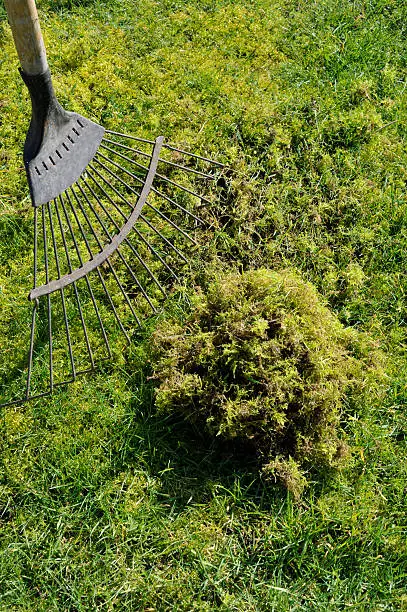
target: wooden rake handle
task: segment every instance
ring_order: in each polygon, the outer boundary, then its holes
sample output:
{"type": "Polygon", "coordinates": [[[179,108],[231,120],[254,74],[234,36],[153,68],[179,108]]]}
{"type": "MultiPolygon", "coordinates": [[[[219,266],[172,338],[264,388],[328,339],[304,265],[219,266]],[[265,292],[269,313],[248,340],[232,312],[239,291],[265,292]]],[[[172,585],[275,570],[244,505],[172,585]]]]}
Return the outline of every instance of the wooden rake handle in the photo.
{"type": "Polygon", "coordinates": [[[48,69],[48,66],[45,47],[41,31],[35,0],[4,0],[9,22],[13,35],[14,40],[21,66],[24,72],[29,75],[37,75],[45,73],[48,69]]]}

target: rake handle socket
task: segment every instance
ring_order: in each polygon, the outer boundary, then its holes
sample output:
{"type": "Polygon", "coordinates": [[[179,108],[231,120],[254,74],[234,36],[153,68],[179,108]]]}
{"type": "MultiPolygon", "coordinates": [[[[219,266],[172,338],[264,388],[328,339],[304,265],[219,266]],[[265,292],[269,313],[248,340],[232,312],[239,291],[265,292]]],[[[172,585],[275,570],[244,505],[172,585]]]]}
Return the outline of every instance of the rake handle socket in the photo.
{"type": "Polygon", "coordinates": [[[29,91],[32,105],[32,116],[24,147],[24,161],[27,164],[36,156],[42,144],[46,127],[51,125],[55,121],[63,123],[65,112],[56,99],[49,70],[42,74],[34,75],[30,75],[20,69],[20,74],[29,91]]]}
{"type": "Polygon", "coordinates": [[[40,26],[36,5],[34,0],[4,0],[5,5],[16,48],[22,69],[28,75],[37,75],[45,73],[48,69],[48,65],[45,47],[40,26]]]}

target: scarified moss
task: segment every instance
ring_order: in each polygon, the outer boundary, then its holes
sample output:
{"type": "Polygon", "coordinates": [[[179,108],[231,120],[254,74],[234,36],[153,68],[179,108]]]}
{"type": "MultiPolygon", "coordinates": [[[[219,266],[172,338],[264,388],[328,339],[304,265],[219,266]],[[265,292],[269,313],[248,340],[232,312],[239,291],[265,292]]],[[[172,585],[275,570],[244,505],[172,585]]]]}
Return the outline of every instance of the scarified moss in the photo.
{"type": "Polygon", "coordinates": [[[322,302],[314,287],[291,271],[276,272],[262,269],[241,274],[231,273],[218,277],[210,283],[205,293],[201,291],[194,296],[192,313],[183,324],[170,319],[163,322],[154,334],[155,374],[160,383],[156,396],[158,410],[165,413],[181,412],[190,422],[221,438],[248,443],[257,454],[266,476],[273,476],[282,482],[297,496],[306,482],[301,470],[309,466],[333,465],[346,454],[339,432],[343,401],[348,395],[369,391],[380,368],[377,352],[365,336],[344,327],[322,302]]]}

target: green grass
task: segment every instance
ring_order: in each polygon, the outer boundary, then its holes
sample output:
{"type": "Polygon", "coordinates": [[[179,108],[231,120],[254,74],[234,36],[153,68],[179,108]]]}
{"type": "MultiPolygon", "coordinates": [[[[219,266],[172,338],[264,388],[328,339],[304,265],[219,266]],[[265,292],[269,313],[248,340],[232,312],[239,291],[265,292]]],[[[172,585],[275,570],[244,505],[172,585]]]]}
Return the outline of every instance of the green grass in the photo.
{"type": "MultiPolygon", "coordinates": [[[[148,330],[125,360],[40,402],[4,410],[0,443],[0,609],[17,611],[104,610],[180,611],[341,610],[379,611],[407,609],[406,431],[407,378],[406,355],[406,140],[407,99],[406,6],[397,0],[292,2],[204,0],[79,2],[43,0],[39,5],[57,92],[63,105],[120,130],[147,137],[164,133],[168,140],[228,163],[234,170],[231,186],[224,189],[219,205],[208,212],[215,217],[210,243],[205,239],[191,284],[199,281],[199,266],[216,256],[226,268],[295,267],[315,286],[343,323],[367,332],[388,355],[388,389],[381,403],[344,411],[343,423],[353,450],[348,467],[315,478],[299,502],[277,487],[263,484],[254,467],[230,448],[203,442],[184,424],[155,416],[152,381],[148,380],[148,330]]],[[[0,15],[0,301],[1,374],[3,383],[23,359],[26,348],[20,337],[27,325],[26,290],[31,281],[32,212],[22,169],[21,151],[29,115],[28,97],[17,75],[17,63],[3,9],[0,15]]],[[[168,306],[182,314],[187,304],[181,296],[168,306]]]]}

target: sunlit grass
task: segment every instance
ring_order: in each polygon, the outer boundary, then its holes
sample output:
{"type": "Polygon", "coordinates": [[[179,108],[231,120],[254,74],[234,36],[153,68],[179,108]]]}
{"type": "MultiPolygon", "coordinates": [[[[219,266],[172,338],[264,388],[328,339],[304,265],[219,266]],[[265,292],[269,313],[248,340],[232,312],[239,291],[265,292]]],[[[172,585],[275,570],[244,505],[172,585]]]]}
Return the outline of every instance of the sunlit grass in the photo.
{"type": "MultiPolygon", "coordinates": [[[[155,326],[152,319],[124,358],[44,400],[5,410],[2,418],[0,490],[0,608],[7,610],[254,610],[395,610],[407,608],[407,565],[405,501],[406,473],[406,247],[406,8],[401,2],[290,2],[282,4],[259,0],[250,3],[217,0],[76,2],[44,0],[39,4],[56,91],[63,105],[113,128],[150,138],[162,133],[172,142],[223,161],[234,170],[219,203],[201,211],[212,224],[196,258],[186,292],[191,290],[207,260],[220,259],[219,265],[237,268],[292,266],[314,284],[343,323],[368,332],[388,355],[388,389],[385,400],[372,406],[349,407],[342,424],[354,448],[348,468],[315,479],[297,504],[282,490],[262,482],[255,468],[229,448],[203,442],[183,423],[157,417],[153,407],[153,381],[149,380],[148,330],[155,326]]],[[[0,376],[17,392],[17,371],[25,357],[29,315],[25,298],[32,282],[32,214],[20,155],[29,118],[28,96],[17,72],[17,61],[6,22],[1,11],[0,110],[0,376]]],[[[167,307],[180,316],[189,308],[185,293],[178,292],[167,307]]]]}

